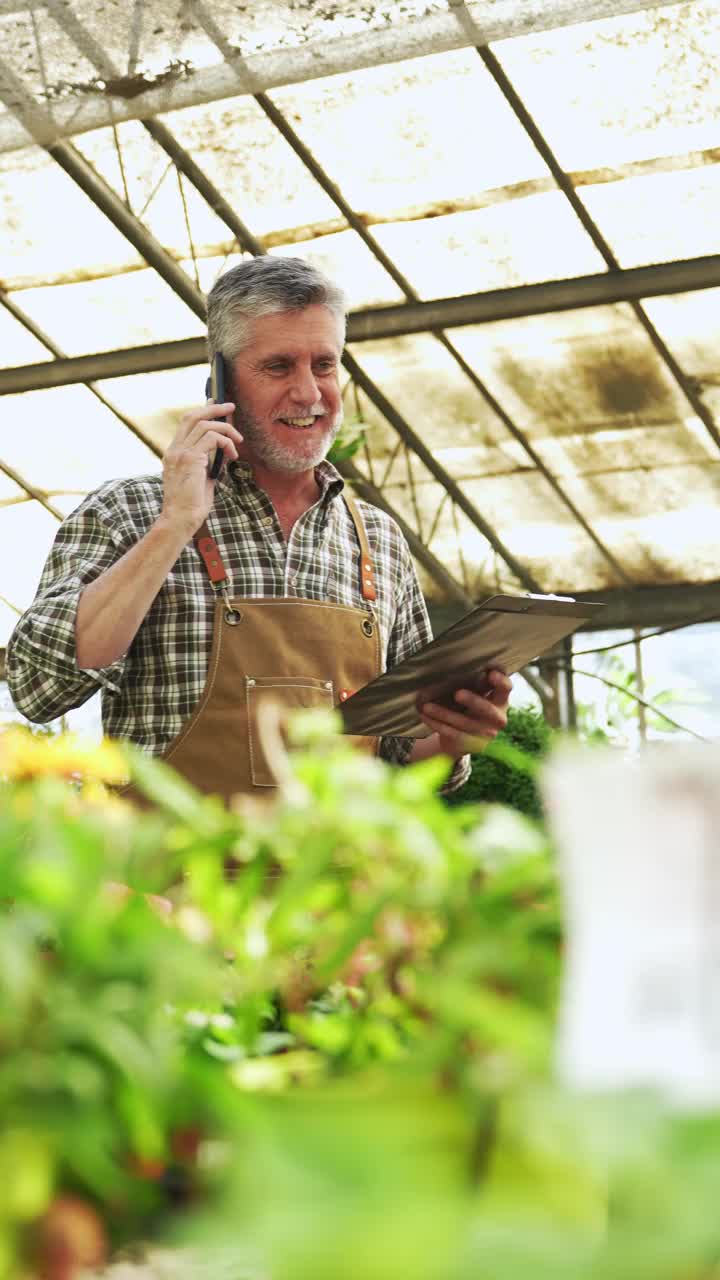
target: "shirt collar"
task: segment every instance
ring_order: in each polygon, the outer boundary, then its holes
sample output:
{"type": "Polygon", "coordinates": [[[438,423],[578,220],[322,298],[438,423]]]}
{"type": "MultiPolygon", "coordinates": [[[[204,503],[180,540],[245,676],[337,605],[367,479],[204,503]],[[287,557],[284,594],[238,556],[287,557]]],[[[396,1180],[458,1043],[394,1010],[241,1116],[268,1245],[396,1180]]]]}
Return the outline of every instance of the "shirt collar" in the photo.
{"type": "MultiPolygon", "coordinates": [[[[320,500],[323,505],[327,504],[340,494],[345,487],[345,483],[339,472],[333,464],[327,460],[323,460],[315,467],[315,476],[320,489],[320,500]]],[[[250,463],[241,459],[230,463],[228,467],[224,468],[220,478],[231,477],[237,488],[255,487],[250,463]]]]}

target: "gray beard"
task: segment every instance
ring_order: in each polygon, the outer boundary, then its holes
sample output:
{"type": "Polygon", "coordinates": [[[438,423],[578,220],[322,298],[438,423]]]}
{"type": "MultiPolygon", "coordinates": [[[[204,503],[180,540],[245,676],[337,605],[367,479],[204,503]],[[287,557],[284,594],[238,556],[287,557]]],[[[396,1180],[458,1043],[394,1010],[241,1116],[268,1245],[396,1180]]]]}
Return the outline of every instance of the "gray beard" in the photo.
{"type": "MultiPolygon", "coordinates": [[[[268,438],[256,420],[238,405],[235,414],[235,425],[251,448],[255,457],[269,469],[286,473],[299,473],[312,469],[324,459],[339,431],[343,416],[340,410],[333,426],[327,429],[313,447],[300,452],[290,447],[268,438]]],[[[298,431],[299,440],[302,441],[302,432],[298,431]]]]}

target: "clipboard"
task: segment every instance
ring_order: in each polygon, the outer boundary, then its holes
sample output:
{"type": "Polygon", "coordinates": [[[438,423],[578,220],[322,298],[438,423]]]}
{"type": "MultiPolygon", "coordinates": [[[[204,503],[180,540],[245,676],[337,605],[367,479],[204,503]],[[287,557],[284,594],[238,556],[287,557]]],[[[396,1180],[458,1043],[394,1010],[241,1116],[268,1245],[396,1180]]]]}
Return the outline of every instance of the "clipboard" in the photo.
{"type": "Polygon", "coordinates": [[[337,705],[343,722],[342,733],[367,736],[396,735],[410,737],[427,737],[432,732],[419,717],[417,707],[427,700],[454,707],[453,694],[460,688],[471,688],[481,693],[487,688],[483,675],[492,667],[511,675],[534,660],[596,615],[602,604],[577,601],[573,597],[528,594],[523,596],[495,595],[487,599],[406,660],[381,675],[337,705]]]}

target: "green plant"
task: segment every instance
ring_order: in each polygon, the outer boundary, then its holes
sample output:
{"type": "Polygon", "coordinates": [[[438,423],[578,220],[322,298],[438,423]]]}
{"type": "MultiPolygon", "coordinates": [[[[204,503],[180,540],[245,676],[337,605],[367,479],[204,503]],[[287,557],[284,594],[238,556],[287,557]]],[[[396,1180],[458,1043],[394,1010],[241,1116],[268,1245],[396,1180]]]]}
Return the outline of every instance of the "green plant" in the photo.
{"type": "Polygon", "coordinates": [[[357,415],[344,421],[339,433],[329,450],[327,456],[328,461],[336,465],[353,457],[362,447],[365,441],[365,434],[366,424],[361,416],[357,415]]]}
{"type": "Polygon", "coordinates": [[[136,813],[100,785],[117,778],[123,762],[107,743],[94,752],[65,738],[37,739],[16,730],[0,736],[0,875],[5,906],[0,933],[0,1170],[5,1191],[0,1207],[0,1277],[79,1280],[79,1264],[133,1238],[191,1244],[204,1255],[222,1246],[266,1280],[361,1280],[496,1280],[606,1280],[710,1279],[720,1243],[714,1210],[720,1127],[715,1116],[675,1116],[654,1098],[574,1099],[552,1081],[552,1049],[562,954],[561,916],[552,854],[539,824],[498,805],[448,807],[437,797],[442,762],[399,771],[353,752],[315,718],[295,730],[303,738],[275,807],[244,805],[232,813],[195,793],[160,762],[133,756],[134,779],[156,803],[154,813],[136,813]],[[171,915],[145,895],[166,891],[174,899],[171,915]]]}
{"type": "Polygon", "coordinates": [[[578,676],[592,677],[604,686],[603,697],[590,702],[577,701],[577,726],[579,734],[584,740],[597,743],[615,743],[622,746],[637,742],[641,735],[641,721],[643,725],[642,735],[665,736],[683,731],[675,718],[684,707],[700,705],[708,701],[707,695],[697,688],[671,689],[657,687],[656,682],[651,681],[640,691],[637,671],[618,653],[601,654],[596,673],[579,670],[578,676]],[[653,706],[644,706],[637,700],[640,696],[653,706]],[[661,712],[666,707],[669,714],[667,719],[661,712]]]}
{"type": "Polygon", "coordinates": [[[542,806],[533,763],[548,754],[552,741],[552,730],[542,715],[531,706],[509,707],[506,727],[484,751],[471,756],[471,775],[463,786],[447,797],[447,804],[454,805],[473,803],[493,803],[506,805],[533,818],[541,818],[542,806]]]}

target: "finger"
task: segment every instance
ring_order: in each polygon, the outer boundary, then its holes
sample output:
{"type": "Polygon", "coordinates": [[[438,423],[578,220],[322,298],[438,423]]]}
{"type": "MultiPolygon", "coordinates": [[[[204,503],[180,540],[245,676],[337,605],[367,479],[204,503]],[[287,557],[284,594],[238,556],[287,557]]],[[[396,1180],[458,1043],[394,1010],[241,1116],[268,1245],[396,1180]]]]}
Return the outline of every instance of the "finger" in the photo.
{"type": "Polygon", "coordinates": [[[210,401],[205,404],[189,410],[183,419],[177,437],[178,442],[184,442],[200,421],[225,418],[234,411],[236,405],[232,402],[216,403],[210,401]]]}
{"type": "Polygon", "coordinates": [[[206,457],[218,448],[222,449],[225,456],[228,461],[236,460],[239,456],[237,447],[232,439],[218,430],[208,429],[201,434],[198,439],[193,442],[188,441],[186,452],[198,457],[206,457]]]}
{"type": "Polygon", "coordinates": [[[494,736],[505,726],[506,718],[501,711],[485,700],[474,695],[481,706],[481,711],[474,710],[474,715],[465,714],[431,703],[424,704],[421,709],[421,714],[430,716],[440,724],[444,730],[450,729],[471,736],[494,736]]]}
{"type": "Polygon", "coordinates": [[[193,431],[189,434],[184,443],[186,448],[194,449],[199,445],[204,448],[204,442],[207,435],[217,439],[225,438],[233,443],[236,450],[243,441],[242,435],[232,425],[219,422],[210,422],[204,420],[197,424],[193,431]]]}
{"type": "MultiPolygon", "coordinates": [[[[488,682],[492,687],[495,694],[508,700],[512,691],[513,686],[513,682],[501,669],[491,669],[488,673],[488,682]]],[[[493,700],[497,702],[498,698],[494,696],[493,700]]]]}
{"type": "Polygon", "coordinates": [[[489,716],[491,720],[499,721],[500,727],[504,727],[507,720],[506,709],[507,711],[508,696],[505,692],[493,691],[489,694],[479,694],[469,689],[458,689],[454,696],[454,700],[465,714],[478,718],[489,716]]]}
{"type": "MultiPolygon", "coordinates": [[[[495,733],[472,734],[453,732],[456,743],[455,747],[447,746],[448,754],[457,759],[460,755],[470,752],[482,752],[494,737],[495,733]]],[[[434,732],[442,735],[443,739],[447,744],[449,735],[448,726],[435,718],[423,712],[421,716],[424,723],[434,732]]]]}

